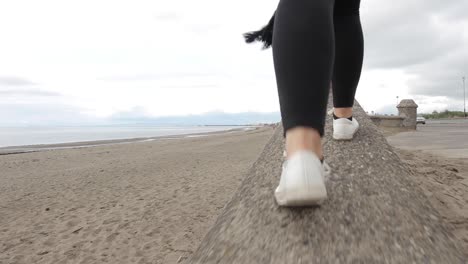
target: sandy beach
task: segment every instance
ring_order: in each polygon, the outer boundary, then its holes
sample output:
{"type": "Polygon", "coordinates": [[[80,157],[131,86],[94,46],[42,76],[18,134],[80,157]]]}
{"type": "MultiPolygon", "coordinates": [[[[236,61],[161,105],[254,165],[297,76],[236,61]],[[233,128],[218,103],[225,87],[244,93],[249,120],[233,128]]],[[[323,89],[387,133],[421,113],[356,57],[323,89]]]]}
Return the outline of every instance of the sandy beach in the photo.
{"type": "Polygon", "coordinates": [[[412,178],[424,191],[433,207],[438,210],[443,219],[451,228],[453,233],[467,253],[468,251],[468,145],[466,138],[468,131],[468,122],[464,120],[429,120],[426,125],[419,125],[416,131],[407,131],[385,128],[380,128],[387,137],[388,142],[395,147],[397,153],[413,174],[412,178]]]}
{"type": "Polygon", "coordinates": [[[453,233],[466,252],[468,252],[468,161],[464,159],[448,158],[441,156],[425,153],[419,150],[409,150],[397,149],[397,153],[413,174],[412,177],[423,189],[431,204],[440,214],[447,223],[453,233]]]}
{"type": "Polygon", "coordinates": [[[0,155],[0,263],[165,263],[181,263],[191,254],[239,185],[244,175],[254,162],[273,133],[274,127],[267,126],[248,131],[235,131],[216,133],[203,137],[190,137],[159,139],[151,141],[106,145],[82,148],[69,148],[5,155],[0,155]]]}
{"type": "MultiPolygon", "coordinates": [[[[137,140],[97,146],[75,148],[78,144],[70,144],[61,149],[33,148],[31,152],[0,155],[0,263],[183,263],[190,256],[238,187],[245,174],[254,162],[273,133],[274,127],[267,126],[245,131],[238,130],[186,137],[168,137],[145,141],[137,140]]],[[[395,145],[398,154],[413,173],[412,178],[423,188],[431,203],[451,226],[460,244],[468,251],[468,160],[446,157],[417,150],[404,150],[395,145]]]]}

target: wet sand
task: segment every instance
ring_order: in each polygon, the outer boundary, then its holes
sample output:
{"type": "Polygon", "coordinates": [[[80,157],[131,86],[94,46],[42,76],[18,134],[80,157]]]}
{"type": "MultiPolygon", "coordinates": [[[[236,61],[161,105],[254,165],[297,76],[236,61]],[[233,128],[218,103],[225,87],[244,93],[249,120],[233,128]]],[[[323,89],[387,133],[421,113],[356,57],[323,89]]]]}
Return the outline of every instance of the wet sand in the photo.
{"type": "Polygon", "coordinates": [[[186,137],[81,148],[68,148],[0,156],[0,263],[173,263],[182,262],[191,254],[240,184],[245,174],[261,152],[273,133],[274,127],[267,126],[248,131],[236,131],[217,133],[204,137],[186,137]]]}

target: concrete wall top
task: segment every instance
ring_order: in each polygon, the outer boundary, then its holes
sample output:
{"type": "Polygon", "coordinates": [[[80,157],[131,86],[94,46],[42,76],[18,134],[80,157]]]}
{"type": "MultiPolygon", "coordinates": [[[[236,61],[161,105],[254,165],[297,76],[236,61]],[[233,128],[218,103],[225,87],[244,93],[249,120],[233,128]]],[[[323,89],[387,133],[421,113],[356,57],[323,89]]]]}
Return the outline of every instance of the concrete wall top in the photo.
{"type": "Polygon", "coordinates": [[[387,119],[400,119],[402,120],[406,118],[402,116],[393,116],[377,115],[369,115],[369,118],[373,119],[371,118],[387,119]]]}
{"type": "Polygon", "coordinates": [[[404,263],[466,263],[467,259],[438,213],[430,204],[420,187],[410,179],[410,172],[356,101],[354,116],[360,123],[361,127],[352,141],[335,141],[330,138],[332,116],[327,116],[326,134],[324,138],[324,151],[325,159],[332,169],[332,173],[326,180],[329,197],[322,206],[313,208],[279,208],[274,199],[273,193],[279,181],[283,157],[284,141],[282,134],[282,125],[277,127],[274,134],[260,155],[246,175],[244,180],[234,196],[225,208],[188,263],[404,263]]]}

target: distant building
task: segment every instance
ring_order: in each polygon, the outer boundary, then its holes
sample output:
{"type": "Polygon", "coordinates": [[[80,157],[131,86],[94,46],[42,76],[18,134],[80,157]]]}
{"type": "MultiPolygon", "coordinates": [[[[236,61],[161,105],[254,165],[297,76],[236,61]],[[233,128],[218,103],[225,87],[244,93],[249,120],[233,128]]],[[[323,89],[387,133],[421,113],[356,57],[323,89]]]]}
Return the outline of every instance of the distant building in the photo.
{"type": "Polygon", "coordinates": [[[374,111],[372,111],[372,115],[369,116],[375,125],[383,127],[398,127],[410,129],[416,129],[416,125],[417,111],[418,105],[411,99],[404,99],[397,105],[398,111],[398,116],[394,116],[393,114],[389,116],[387,114],[383,115],[374,115],[374,111]]]}

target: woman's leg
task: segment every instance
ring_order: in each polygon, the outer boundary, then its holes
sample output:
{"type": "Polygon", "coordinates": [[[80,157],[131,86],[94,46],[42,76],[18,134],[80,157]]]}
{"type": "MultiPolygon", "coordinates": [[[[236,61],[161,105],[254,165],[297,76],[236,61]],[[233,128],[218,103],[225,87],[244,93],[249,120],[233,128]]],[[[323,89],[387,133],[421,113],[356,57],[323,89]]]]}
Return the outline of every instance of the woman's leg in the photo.
{"type": "Polygon", "coordinates": [[[332,82],[334,109],[335,115],[339,117],[352,117],[352,108],[356,91],[359,81],[361,73],[363,60],[364,44],[363,35],[359,12],[360,4],[360,0],[336,0],[335,4],[334,13],[335,45],[335,58],[332,82]]]}
{"type": "Polygon", "coordinates": [[[324,133],[324,125],[330,82],[332,75],[335,47],[334,42],[333,14],[334,0],[280,0],[276,13],[273,36],[272,48],[283,128],[283,135],[286,139],[286,148],[288,156],[300,149],[312,149],[317,155],[321,157],[321,144],[320,140],[324,133]]]}

